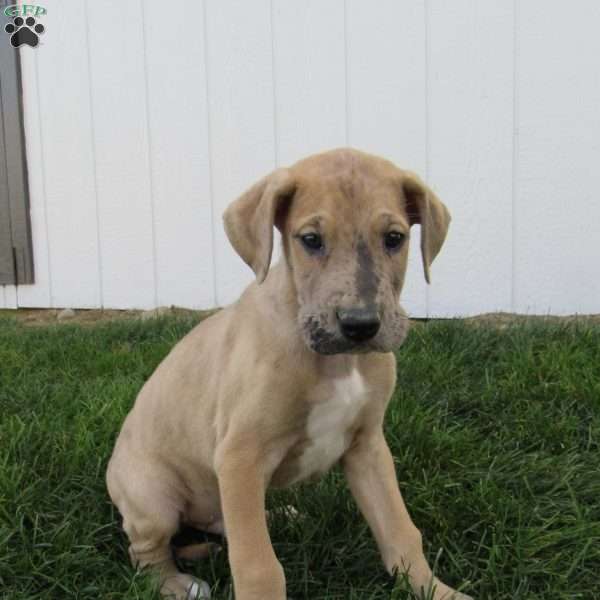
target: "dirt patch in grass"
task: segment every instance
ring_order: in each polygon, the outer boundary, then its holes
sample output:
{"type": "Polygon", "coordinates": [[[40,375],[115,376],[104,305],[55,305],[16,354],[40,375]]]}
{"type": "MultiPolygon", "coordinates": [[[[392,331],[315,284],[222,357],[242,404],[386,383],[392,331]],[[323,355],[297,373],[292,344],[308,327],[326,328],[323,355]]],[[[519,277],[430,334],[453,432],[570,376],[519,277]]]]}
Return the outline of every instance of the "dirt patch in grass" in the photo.
{"type": "MultiPolygon", "coordinates": [[[[11,317],[28,326],[46,325],[54,322],[63,323],[91,324],[110,321],[118,321],[139,318],[145,319],[161,316],[195,316],[199,318],[204,318],[220,309],[204,310],[195,310],[171,306],[148,310],[81,309],[74,310],[75,315],[64,319],[59,319],[59,315],[63,309],[43,309],[23,308],[15,310],[9,309],[0,310],[0,317],[11,317]]],[[[502,329],[512,324],[529,322],[560,323],[571,323],[575,322],[592,323],[600,323],[600,314],[559,316],[518,315],[513,313],[493,312],[463,319],[465,323],[476,325],[495,326],[502,329]]],[[[431,319],[412,319],[415,325],[427,322],[431,319]]]]}
{"type": "Polygon", "coordinates": [[[75,315],[61,320],[59,316],[63,309],[35,309],[23,308],[15,310],[0,310],[0,316],[15,318],[21,323],[28,326],[41,326],[53,323],[59,323],[91,325],[102,322],[115,321],[120,321],[139,318],[144,319],[162,316],[196,316],[203,319],[217,310],[194,310],[176,307],[160,307],[152,310],[123,310],[101,309],[78,309],[73,311],[75,315]]]}

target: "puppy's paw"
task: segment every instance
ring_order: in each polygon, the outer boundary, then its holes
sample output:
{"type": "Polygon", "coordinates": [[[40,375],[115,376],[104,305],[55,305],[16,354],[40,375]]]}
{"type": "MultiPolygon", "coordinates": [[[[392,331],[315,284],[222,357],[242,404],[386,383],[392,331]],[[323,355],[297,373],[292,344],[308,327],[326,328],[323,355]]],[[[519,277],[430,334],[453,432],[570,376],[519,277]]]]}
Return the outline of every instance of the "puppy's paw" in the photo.
{"type": "Polygon", "coordinates": [[[207,600],[211,598],[210,586],[205,582],[185,573],[179,573],[167,579],[163,583],[160,590],[162,597],[166,600],[207,600]]]}
{"type": "Polygon", "coordinates": [[[444,600],[474,600],[472,596],[469,596],[460,592],[453,592],[448,596],[444,596],[444,600]]]}
{"type": "Polygon", "coordinates": [[[195,580],[192,584],[188,590],[186,600],[210,600],[211,594],[210,587],[207,582],[200,580],[195,580]]]}
{"type": "Polygon", "coordinates": [[[414,585],[413,590],[415,594],[419,599],[440,600],[475,600],[470,596],[457,591],[445,584],[436,577],[432,577],[427,585],[414,585]]]}
{"type": "Polygon", "coordinates": [[[460,592],[456,591],[443,583],[438,579],[434,577],[434,589],[433,600],[474,600],[472,597],[460,592]]]}

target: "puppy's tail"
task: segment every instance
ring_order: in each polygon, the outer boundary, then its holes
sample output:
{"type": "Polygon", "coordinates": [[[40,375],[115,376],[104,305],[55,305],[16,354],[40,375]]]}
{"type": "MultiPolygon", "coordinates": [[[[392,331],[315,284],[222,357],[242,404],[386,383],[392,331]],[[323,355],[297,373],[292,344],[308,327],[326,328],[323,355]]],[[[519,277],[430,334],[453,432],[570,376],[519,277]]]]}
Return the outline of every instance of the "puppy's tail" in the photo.
{"type": "Polygon", "coordinates": [[[185,560],[198,560],[213,556],[220,552],[222,549],[221,545],[211,542],[206,543],[197,543],[174,548],[174,552],[177,558],[185,560]]]}

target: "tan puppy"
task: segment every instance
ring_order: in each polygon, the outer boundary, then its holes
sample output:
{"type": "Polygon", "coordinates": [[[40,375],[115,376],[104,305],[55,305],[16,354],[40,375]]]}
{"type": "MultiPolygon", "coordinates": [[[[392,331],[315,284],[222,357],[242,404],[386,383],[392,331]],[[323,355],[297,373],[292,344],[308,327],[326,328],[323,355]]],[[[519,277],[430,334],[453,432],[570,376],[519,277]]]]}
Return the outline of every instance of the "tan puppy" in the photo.
{"type": "MultiPolygon", "coordinates": [[[[173,349],[142,389],[120,433],[107,473],[108,490],[123,517],[123,526],[130,540],[130,555],[135,565],[152,567],[160,574],[162,594],[179,600],[209,596],[208,585],[176,570],[170,540],[182,522],[210,532],[226,532],[236,600],[286,600],[285,576],[270,541],[265,512],[265,493],[269,486],[285,486],[322,473],[341,460],[352,493],[374,534],[388,572],[406,571],[415,592],[432,585],[432,573],[423,554],[421,536],[409,517],[397,484],[393,460],[382,432],[384,412],[395,385],[395,360],[392,352],[406,337],[408,321],[398,302],[407,264],[410,226],[421,224],[421,248],[425,277],[446,236],[450,217],[445,207],[417,177],[386,161],[348,148],[309,157],[262,179],[228,208],[224,216],[226,232],[234,248],[258,277],[237,302],[202,322],[173,349]],[[269,272],[275,225],[282,233],[284,259],[269,272]]],[[[434,579],[434,599],[468,598],[434,579]]]]}

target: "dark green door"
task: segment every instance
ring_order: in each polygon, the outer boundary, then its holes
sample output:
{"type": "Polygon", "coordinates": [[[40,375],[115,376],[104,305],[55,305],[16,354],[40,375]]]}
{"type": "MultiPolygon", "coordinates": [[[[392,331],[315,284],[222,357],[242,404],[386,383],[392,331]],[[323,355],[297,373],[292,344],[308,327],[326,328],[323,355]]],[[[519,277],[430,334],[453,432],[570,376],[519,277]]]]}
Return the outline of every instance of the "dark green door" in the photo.
{"type": "Polygon", "coordinates": [[[18,284],[33,283],[34,278],[29,209],[29,197],[27,183],[27,171],[23,122],[22,93],[20,69],[19,50],[10,46],[9,35],[4,32],[4,26],[10,20],[4,14],[4,6],[16,3],[9,0],[0,0],[0,171],[0,284],[18,284]]]}

